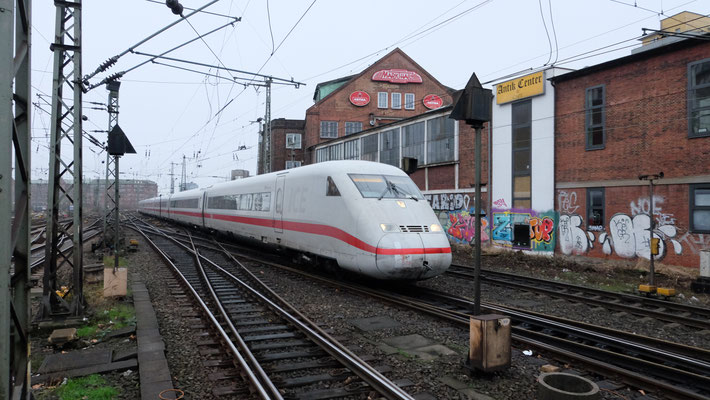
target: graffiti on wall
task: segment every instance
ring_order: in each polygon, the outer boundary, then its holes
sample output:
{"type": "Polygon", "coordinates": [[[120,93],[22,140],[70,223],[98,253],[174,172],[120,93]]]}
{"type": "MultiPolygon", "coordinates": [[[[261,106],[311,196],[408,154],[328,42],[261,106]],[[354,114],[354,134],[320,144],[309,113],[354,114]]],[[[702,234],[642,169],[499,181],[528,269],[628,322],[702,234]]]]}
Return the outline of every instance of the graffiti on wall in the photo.
{"type": "Polygon", "coordinates": [[[577,193],[573,192],[569,193],[565,191],[560,191],[558,195],[558,202],[560,209],[561,213],[572,214],[576,212],[579,207],[577,204],[577,193]]]}
{"type": "Polygon", "coordinates": [[[554,251],[555,245],[555,229],[556,213],[553,211],[541,213],[532,210],[528,210],[508,209],[510,210],[493,210],[492,215],[492,237],[493,243],[500,246],[518,249],[545,252],[550,252],[554,251]]]}
{"type": "Polygon", "coordinates": [[[625,258],[633,258],[638,257],[650,259],[650,246],[652,237],[659,239],[659,254],[653,258],[662,260],[668,252],[672,251],[676,254],[682,254],[684,246],[696,253],[710,244],[710,236],[706,239],[701,235],[687,233],[679,237],[674,214],[664,211],[663,206],[665,199],[661,196],[641,197],[629,203],[629,213],[618,213],[612,216],[602,231],[597,234],[584,227],[584,221],[580,215],[573,213],[564,213],[565,210],[577,210],[576,201],[576,196],[570,196],[574,193],[560,192],[558,197],[560,208],[563,212],[560,216],[559,226],[560,248],[564,254],[584,254],[593,248],[595,240],[601,247],[603,253],[608,255],[613,254],[625,258]],[[655,223],[653,233],[650,232],[651,219],[650,218],[652,204],[655,223]],[[575,200],[565,203],[564,200],[573,199],[575,200]]]}
{"type": "Polygon", "coordinates": [[[576,214],[571,215],[564,214],[559,216],[559,234],[560,248],[563,253],[568,255],[573,254],[581,254],[586,253],[589,249],[593,248],[594,236],[593,232],[587,232],[582,228],[583,224],[583,218],[576,214]]]}
{"type": "MultiPolygon", "coordinates": [[[[472,204],[472,194],[456,193],[444,193],[442,194],[427,194],[425,196],[438,218],[444,230],[452,242],[463,244],[472,244],[475,238],[475,221],[476,215],[475,208],[472,204]]],[[[489,220],[484,216],[481,220],[481,242],[489,241],[489,220]]]]}
{"type": "MultiPolygon", "coordinates": [[[[449,223],[444,226],[448,235],[458,243],[471,244],[475,238],[475,209],[470,212],[466,211],[448,213],[449,219],[449,223]]],[[[489,238],[487,232],[488,226],[488,222],[486,218],[481,219],[481,241],[487,241],[489,238]]]]}

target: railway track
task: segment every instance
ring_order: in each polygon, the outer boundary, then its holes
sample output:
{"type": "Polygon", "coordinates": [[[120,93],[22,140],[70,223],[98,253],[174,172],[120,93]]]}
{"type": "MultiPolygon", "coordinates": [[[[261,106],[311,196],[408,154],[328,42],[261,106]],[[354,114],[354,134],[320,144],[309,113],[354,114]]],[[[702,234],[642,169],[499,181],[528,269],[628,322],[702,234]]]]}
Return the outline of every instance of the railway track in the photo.
{"type": "MultiPolygon", "coordinates": [[[[578,285],[488,270],[481,270],[482,282],[496,286],[513,288],[524,291],[543,294],[555,298],[560,298],[593,306],[643,317],[650,317],[664,322],[680,324],[698,330],[710,330],[710,309],[681,304],[666,300],[662,300],[586,287],[578,285]]],[[[447,275],[469,280],[473,280],[473,267],[464,265],[452,264],[451,268],[446,273],[447,275]]]]}
{"type": "MultiPolygon", "coordinates": [[[[513,339],[517,347],[535,349],[563,362],[572,364],[591,372],[670,399],[707,399],[710,392],[710,352],[706,350],[560,318],[552,317],[484,302],[481,307],[488,312],[511,315],[513,324],[513,339]]],[[[472,305],[470,300],[416,287],[411,293],[371,288],[332,279],[282,265],[268,254],[271,261],[264,261],[264,256],[248,249],[246,255],[242,254],[238,257],[269,265],[299,276],[316,280],[324,284],[368,296],[403,307],[411,308],[460,325],[464,329],[468,329],[472,305]]],[[[218,248],[213,239],[201,238],[197,246],[205,250],[218,248]]],[[[242,253],[243,246],[231,245],[231,251],[242,253]]]]}
{"type": "MultiPolygon", "coordinates": [[[[533,348],[562,361],[612,379],[618,379],[630,386],[659,394],[671,399],[707,399],[710,392],[710,351],[586,324],[549,317],[497,305],[482,303],[484,312],[511,316],[513,327],[513,340],[520,348],[533,348]]],[[[307,277],[325,284],[428,314],[457,324],[468,330],[472,307],[471,300],[433,291],[420,287],[411,288],[404,291],[393,291],[389,289],[367,287],[304,272],[300,270],[273,263],[266,264],[297,275],[307,277]]]]}
{"type": "MultiPolygon", "coordinates": [[[[245,377],[247,386],[261,398],[287,398],[322,399],[336,397],[354,398],[375,395],[390,399],[413,399],[399,386],[406,386],[409,382],[392,382],[383,375],[389,368],[385,366],[374,367],[361,359],[282,299],[215,243],[210,249],[196,246],[189,234],[179,242],[153,226],[133,225],[169,264],[198,304],[231,355],[239,372],[232,375],[245,377]]],[[[244,390],[235,383],[233,391],[244,390]]]]}

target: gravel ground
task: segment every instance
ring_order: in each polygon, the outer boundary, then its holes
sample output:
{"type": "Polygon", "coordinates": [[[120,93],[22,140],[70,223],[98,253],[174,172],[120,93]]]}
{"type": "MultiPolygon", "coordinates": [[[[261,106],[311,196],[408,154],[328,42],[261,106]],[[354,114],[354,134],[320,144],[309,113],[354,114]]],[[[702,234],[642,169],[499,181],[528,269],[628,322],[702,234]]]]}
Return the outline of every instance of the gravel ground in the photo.
{"type": "MultiPolygon", "coordinates": [[[[393,370],[385,375],[393,379],[407,379],[415,383],[406,390],[422,399],[434,398],[443,399],[535,399],[536,379],[542,365],[551,364],[575,373],[585,373],[539,355],[525,356],[521,349],[513,348],[511,368],[490,374],[472,374],[463,365],[468,349],[469,333],[465,328],[343,291],[287,276],[266,266],[253,269],[284,297],[321,326],[331,329],[336,337],[342,337],[359,356],[375,356],[377,365],[387,365],[393,370]],[[396,350],[383,344],[388,338],[417,334],[453,350],[453,354],[426,359],[404,350],[396,350]],[[354,325],[353,320],[369,317],[387,317],[399,324],[395,327],[371,331],[362,331],[354,325]]],[[[212,399],[211,389],[216,385],[207,377],[211,370],[202,366],[193,331],[181,315],[166,283],[171,275],[159,257],[140,238],[141,248],[139,252],[127,255],[131,280],[139,276],[149,289],[166,347],[166,355],[175,387],[185,391],[185,399],[212,399]]],[[[638,333],[709,348],[710,337],[682,327],[672,327],[656,321],[642,323],[632,316],[624,316],[565,301],[551,301],[546,297],[488,286],[483,284],[483,301],[490,301],[622,329],[630,329],[638,333]]],[[[572,271],[557,278],[565,279],[572,273],[576,284],[579,280],[593,282],[602,274],[605,281],[639,280],[639,273],[598,267],[598,263],[524,256],[514,253],[483,257],[484,267],[549,278],[558,277],[561,270],[572,271]]],[[[442,276],[417,284],[472,297],[470,282],[442,276]]],[[[138,398],[138,374],[134,372],[126,377],[119,373],[103,375],[109,382],[122,388],[121,399],[138,398]]],[[[635,391],[619,388],[619,392],[601,391],[603,399],[651,399],[635,391]]],[[[471,264],[470,249],[456,248],[455,259],[459,262],[471,264]]],[[[48,351],[45,338],[33,337],[33,352],[48,351]]],[[[698,296],[691,302],[692,294],[688,294],[684,301],[710,305],[708,296],[698,296]]],[[[683,284],[690,280],[665,274],[662,279],[683,284]]],[[[93,346],[120,345],[120,339],[107,343],[98,343],[93,346]]],[[[604,378],[586,375],[598,382],[604,378]]],[[[139,237],[130,230],[128,236],[139,237]]]]}
{"type": "Polygon", "coordinates": [[[212,370],[203,366],[196,342],[195,332],[181,316],[176,306],[176,302],[166,283],[173,276],[168,270],[163,261],[145,242],[141,236],[141,249],[135,256],[133,263],[134,267],[133,272],[141,277],[150,293],[151,300],[157,316],[160,331],[166,346],[166,356],[175,388],[185,392],[185,399],[210,399],[214,398],[211,391],[215,384],[207,377],[212,370]]]}
{"type": "MultiPolygon", "coordinates": [[[[468,330],[418,313],[393,307],[350,293],[289,277],[266,267],[254,267],[253,271],[272,286],[282,296],[320,325],[333,330],[335,335],[347,338],[356,344],[360,356],[371,355],[392,368],[393,372],[387,375],[392,379],[408,379],[416,384],[412,387],[408,387],[406,391],[419,396],[430,395],[438,399],[467,398],[487,399],[483,395],[496,399],[535,399],[536,381],[542,365],[549,364],[556,365],[567,371],[566,366],[547,360],[536,354],[525,356],[520,349],[513,349],[511,367],[504,371],[488,374],[470,374],[463,364],[468,348],[468,330]],[[456,353],[429,360],[419,358],[404,351],[390,352],[382,344],[385,339],[412,334],[421,335],[447,347],[456,353]],[[399,323],[399,327],[365,332],[355,327],[353,320],[370,317],[387,317],[399,323]],[[455,380],[461,389],[473,391],[468,395],[444,383],[455,380]]],[[[601,392],[604,399],[621,398],[610,392],[601,392]]],[[[622,391],[627,398],[634,398],[635,394],[622,391]]],[[[589,377],[598,382],[600,377],[589,377]]]]}

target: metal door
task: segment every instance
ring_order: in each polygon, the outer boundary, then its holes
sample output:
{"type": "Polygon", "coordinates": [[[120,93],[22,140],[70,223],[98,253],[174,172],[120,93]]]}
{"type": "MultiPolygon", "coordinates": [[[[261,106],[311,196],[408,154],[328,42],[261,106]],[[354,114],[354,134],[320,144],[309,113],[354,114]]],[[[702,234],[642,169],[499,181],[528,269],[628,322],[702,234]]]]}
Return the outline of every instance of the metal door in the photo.
{"type": "Polygon", "coordinates": [[[274,219],[274,223],[273,225],[276,233],[283,233],[283,217],[284,201],[285,181],[285,177],[286,176],[282,175],[277,177],[276,186],[274,219]]]}
{"type": "Polygon", "coordinates": [[[207,193],[205,192],[203,192],[202,202],[201,206],[202,222],[202,227],[205,227],[205,209],[207,205],[207,193]]]}

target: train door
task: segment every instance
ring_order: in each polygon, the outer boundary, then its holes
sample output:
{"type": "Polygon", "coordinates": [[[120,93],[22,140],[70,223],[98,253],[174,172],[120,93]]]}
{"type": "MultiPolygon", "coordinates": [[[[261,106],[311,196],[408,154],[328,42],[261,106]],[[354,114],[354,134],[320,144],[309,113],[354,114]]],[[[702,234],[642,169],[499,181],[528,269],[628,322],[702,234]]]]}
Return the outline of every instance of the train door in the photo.
{"type": "Polygon", "coordinates": [[[285,175],[281,175],[277,176],[276,187],[276,194],[274,217],[274,228],[276,233],[283,233],[283,217],[284,201],[285,179],[285,175]]]}
{"type": "Polygon", "coordinates": [[[202,201],[201,207],[202,227],[206,227],[205,220],[205,209],[207,205],[207,192],[203,192],[202,201]]]}

